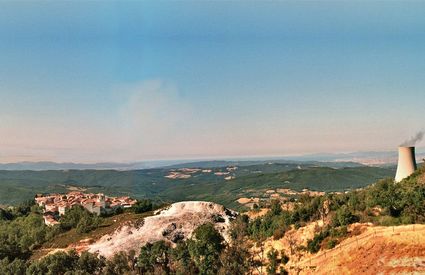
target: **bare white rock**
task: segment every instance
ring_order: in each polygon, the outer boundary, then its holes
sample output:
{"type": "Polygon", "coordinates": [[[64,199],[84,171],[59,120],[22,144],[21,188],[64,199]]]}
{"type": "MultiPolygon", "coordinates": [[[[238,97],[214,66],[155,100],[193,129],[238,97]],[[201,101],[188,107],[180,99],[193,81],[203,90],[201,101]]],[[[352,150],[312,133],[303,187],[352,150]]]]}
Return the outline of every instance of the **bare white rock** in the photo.
{"type": "Polygon", "coordinates": [[[116,230],[113,234],[108,234],[102,237],[88,247],[89,252],[97,253],[108,258],[120,251],[127,251],[134,250],[137,254],[143,245],[157,241],[164,240],[172,244],[181,239],[186,239],[191,237],[192,233],[198,226],[208,222],[214,224],[215,228],[221,233],[226,241],[229,239],[228,232],[231,220],[235,219],[237,212],[225,208],[224,206],[212,202],[196,201],[187,201],[175,203],[164,209],[157,211],[156,215],[145,218],[144,221],[137,224],[130,224],[124,225],[116,230]]]}

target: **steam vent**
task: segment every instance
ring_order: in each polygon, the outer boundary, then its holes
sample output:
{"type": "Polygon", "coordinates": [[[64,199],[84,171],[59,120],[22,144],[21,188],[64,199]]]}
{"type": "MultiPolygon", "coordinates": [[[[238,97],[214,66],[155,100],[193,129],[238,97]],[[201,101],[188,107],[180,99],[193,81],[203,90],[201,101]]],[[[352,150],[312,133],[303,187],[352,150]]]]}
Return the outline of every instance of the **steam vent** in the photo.
{"type": "Polygon", "coordinates": [[[410,175],[416,170],[417,166],[416,167],[415,152],[415,147],[399,147],[398,150],[399,153],[397,170],[395,178],[395,182],[399,182],[410,175]]]}

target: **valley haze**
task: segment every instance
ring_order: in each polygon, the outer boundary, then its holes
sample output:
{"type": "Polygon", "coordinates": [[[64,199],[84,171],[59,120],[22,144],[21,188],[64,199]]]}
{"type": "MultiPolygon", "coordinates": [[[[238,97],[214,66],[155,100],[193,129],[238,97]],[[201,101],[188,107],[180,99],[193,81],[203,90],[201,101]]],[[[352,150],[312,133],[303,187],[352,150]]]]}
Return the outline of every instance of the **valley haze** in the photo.
{"type": "MultiPolygon", "coordinates": [[[[133,170],[180,166],[196,167],[198,165],[217,166],[232,165],[246,165],[256,163],[262,163],[272,161],[278,162],[305,161],[332,162],[356,162],[360,164],[378,166],[395,165],[397,161],[397,151],[358,151],[360,152],[340,153],[322,153],[292,156],[286,156],[240,157],[206,158],[196,159],[154,160],[126,163],[111,162],[101,163],[76,163],[70,162],[66,163],[62,163],[47,161],[37,161],[33,162],[29,161],[9,163],[0,163],[0,170],[33,170],[37,171],[46,170],[62,170],[77,169],[75,170],[96,169],[133,170]]],[[[420,162],[425,156],[425,148],[417,148],[417,158],[420,162]]]]}

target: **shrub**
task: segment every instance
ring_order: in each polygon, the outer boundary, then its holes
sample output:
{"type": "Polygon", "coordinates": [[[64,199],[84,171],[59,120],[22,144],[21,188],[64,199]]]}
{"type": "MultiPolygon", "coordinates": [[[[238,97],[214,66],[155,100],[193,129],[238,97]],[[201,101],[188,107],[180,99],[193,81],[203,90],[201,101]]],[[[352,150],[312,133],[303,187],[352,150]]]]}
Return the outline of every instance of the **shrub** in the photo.
{"type": "Polygon", "coordinates": [[[284,237],[286,230],[283,228],[281,227],[279,228],[275,230],[274,230],[273,234],[273,238],[274,240],[278,240],[282,238],[283,237],[284,237]]]}
{"type": "Polygon", "coordinates": [[[60,225],[62,229],[68,230],[72,228],[76,228],[78,233],[86,233],[98,227],[101,222],[101,218],[95,214],[90,212],[83,207],[79,205],[74,205],[71,209],[67,209],[64,216],[60,220],[61,224],[60,225]]]}
{"type": "Polygon", "coordinates": [[[147,273],[161,270],[161,273],[168,274],[169,272],[169,266],[171,250],[170,246],[163,241],[158,241],[152,244],[148,243],[142,247],[137,261],[139,267],[143,273],[147,273]]]}
{"type": "Polygon", "coordinates": [[[278,251],[277,251],[272,248],[267,254],[267,259],[268,257],[269,263],[267,269],[267,274],[276,274],[276,273],[278,266],[277,258],[278,256],[278,251]]]}
{"type": "Polygon", "coordinates": [[[329,240],[326,247],[329,249],[331,249],[335,247],[338,243],[339,242],[335,239],[330,239],[332,240],[329,240]]]}
{"type": "Polygon", "coordinates": [[[281,263],[284,264],[288,263],[289,259],[289,258],[285,253],[283,249],[281,252],[281,263]]]}
{"type": "Polygon", "coordinates": [[[327,229],[325,229],[325,230],[315,235],[313,239],[307,241],[307,250],[311,253],[316,253],[320,250],[321,242],[328,236],[330,231],[327,229]]]}
{"type": "Polygon", "coordinates": [[[93,215],[88,215],[90,216],[83,216],[78,223],[76,227],[77,232],[80,233],[87,233],[98,227],[100,223],[100,219],[97,217],[93,215]]]}
{"type": "Polygon", "coordinates": [[[340,226],[342,227],[335,228],[331,228],[330,231],[330,236],[336,238],[347,236],[348,232],[347,226],[340,226]]]}
{"type": "Polygon", "coordinates": [[[192,238],[188,242],[188,247],[191,258],[194,260],[195,264],[199,270],[203,274],[216,274],[219,269],[221,265],[220,260],[220,254],[225,248],[224,244],[224,240],[220,233],[217,231],[211,223],[207,223],[200,226],[194,230],[192,238]]]}
{"type": "Polygon", "coordinates": [[[336,212],[336,214],[332,222],[333,226],[345,226],[355,222],[359,221],[359,218],[355,215],[352,212],[348,207],[347,205],[343,205],[343,206],[339,208],[336,212]]]}
{"type": "Polygon", "coordinates": [[[124,213],[124,209],[122,207],[118,207],[114,210],[114,214],[116,215],[124,213]]]}
{"type": "Polygon", "coordinates": [[[133,209],[135,213],[142,213],[150,211],[154,210],[153,209],[153,205],[151,201],[147,199],[142,199],[144,200],[140,200],[131,208],[133,209]]]}

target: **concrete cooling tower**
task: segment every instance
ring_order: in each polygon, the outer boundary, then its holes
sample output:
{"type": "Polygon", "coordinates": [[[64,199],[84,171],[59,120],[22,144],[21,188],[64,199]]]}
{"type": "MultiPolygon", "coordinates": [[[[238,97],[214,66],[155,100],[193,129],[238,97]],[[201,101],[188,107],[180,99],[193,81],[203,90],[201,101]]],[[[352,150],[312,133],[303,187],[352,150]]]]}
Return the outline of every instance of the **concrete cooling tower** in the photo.
{"type": "Polygon", "coordinates": [[[399,155],[398,160],[398,164],[395,179],[396,182],[399,182],[410,175],[416,170],[417,166],[416,167],[415,152],[415,147],[399,147],[398,149],[399,155]]]}

